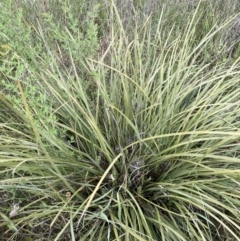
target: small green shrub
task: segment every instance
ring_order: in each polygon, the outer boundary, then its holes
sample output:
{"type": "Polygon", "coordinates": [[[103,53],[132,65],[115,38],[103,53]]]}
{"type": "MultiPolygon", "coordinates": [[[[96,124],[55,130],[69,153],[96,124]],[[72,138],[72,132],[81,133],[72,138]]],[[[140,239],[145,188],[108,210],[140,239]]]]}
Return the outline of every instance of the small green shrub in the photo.
{"type": "Polygon", "coordinates": [[[57,5],[54,2],[45,9],[41,2],[32,4],[30,8],[28,3],[20,5],[16,19],[12,18],[11,12],[7,10],[13,6],[11,2],[6,2],[2,10],[1,35],[2,48],[1,61],[1,84],[5,98],[14,105],[12,106],[21,111],[25,112],[25,108],[19,88],[18,81],[20,81],[28,103],[31,103],[31,111],[37,123],[38,128],[42,128],[48,133],[61,138],[64,133],[58,131],[53,123],[58,119],[53,110],[53,101],[49,95],[50,95],[42,81],[39,81],[46,72],[46,76],[53,68],[55,77],[64,73],[66,79],[76,71],[80,77],[86,75],[83,69],[85,58],[95,56],[99,48],[98,41],[98,26],[94,23],[95,19],[94,12],[97,10],[90,12],[84,21],[87,21],[82,25],[78,25],[80,11],[85,11],[83,5],[79,5],[79,9],[74,9],[74,5],[67,3],[55,9],[56,11],[51,10],[57,5]],[[64,17],[64,24],[58,21],[64,17]],[[77,69],[72,69],[71,65],[78,66],[77,69]],[[6,28],[10,24],[14,28],[6,28]],[[64,71],[60,71],[63,67],[64,71]]]}

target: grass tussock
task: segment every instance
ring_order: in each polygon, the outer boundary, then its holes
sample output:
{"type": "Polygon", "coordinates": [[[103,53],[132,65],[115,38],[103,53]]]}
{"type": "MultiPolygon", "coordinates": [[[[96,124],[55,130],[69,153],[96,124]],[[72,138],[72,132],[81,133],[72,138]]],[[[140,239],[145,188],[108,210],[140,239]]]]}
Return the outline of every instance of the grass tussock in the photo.
{"type": "Polygon", "coordinates": [[[163,1],[137,2],[103,1],[79,4],[67,0],[62,3],[52,1],[48,3],[21,1],[3,1],[0,12],[0,64],[0,132],[0,193],[1,197],[0,218],[0,240],[57,240],[146,241],[205,240],[210,241],[240,240],[240,220],[239,216],[240,200],[240,102],[239,15],[239,6],[236,0],[228,4],[222,1],[216,4],[212,1],[175,2],[163,1]],[[11,23],[12,29],[5,26],[6,21],[11,23]]]}

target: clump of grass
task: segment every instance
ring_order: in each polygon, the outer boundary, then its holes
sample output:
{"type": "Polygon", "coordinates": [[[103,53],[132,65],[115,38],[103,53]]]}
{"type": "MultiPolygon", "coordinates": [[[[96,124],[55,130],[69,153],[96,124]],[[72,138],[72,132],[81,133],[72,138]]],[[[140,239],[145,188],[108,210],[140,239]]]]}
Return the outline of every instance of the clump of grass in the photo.
{"type": "MultiPolygon", "coordinates": [[[[43,115],[42,109],[37,109],[32,97],[23,81],[16,81],[19,105],[12,104],[7,92],[1,93],[0,129],[3,134],[0,139],[1,184],[0,189],[2,198],[0,230],[4,239],[15,240],[21,238],[32,240],[155,240],[239,240],[239,205],[240,140],[239,97],[239,59],[229,59],[215,52],[224,37],[224,32],[231,20],[219,22],[217,27],[209,20],[209,25],[205,25],[202,17],[205,10],[201,4],[194,10],[184,26],[177,25],[167,26],[165,20],[168,12],[163,9],[157,22],[153,15],[142,22],[133,16],[131,20],[134,25],[131,32],[123,23],[116,6],[113,2],[106,10],[105,14],[112,20],[108,29],[108,44],[103,52],[97,50],[86,56],[78,58],[74,46],[53,49],[53,42],[48,43],[45,39],[45,35],[37,35],[50,59],[46,62],[44,52],[39,54],[39,64],[31,60],[32,75],[42,81],[31,82],[31,86],[42,93],[46,99],[47,113],[43,115]],[[54,57],[64,52],[68,58],[67,66],[54,57]],[[48,69],[42,68],[47,63],[52,63],[48,69]],[[202,25],[205,31],[197,31],[202,25]]],[[[43,31],[40,24],[38,33],[43,31]]],[[[73,40],[75,35],[68,35],[73,40]]]]}

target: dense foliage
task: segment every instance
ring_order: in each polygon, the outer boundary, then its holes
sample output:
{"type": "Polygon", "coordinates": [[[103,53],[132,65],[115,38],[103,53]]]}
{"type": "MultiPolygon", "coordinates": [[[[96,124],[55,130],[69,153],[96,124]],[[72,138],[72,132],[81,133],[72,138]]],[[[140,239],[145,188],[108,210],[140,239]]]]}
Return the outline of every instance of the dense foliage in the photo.
{"type": "Polygon", "coordinates": [[[0,240],[37,240],[146,241],[194,241],[199,240],[213,241],[240,240],[240,98],[240,49],[239,41],[240,31],[239,2],[232,0],[228,4],[224,1],[99,1],[70,0],[60,1],[5,1],[0,2],[0,191],[1,198],[0,215],[0,240]]]}

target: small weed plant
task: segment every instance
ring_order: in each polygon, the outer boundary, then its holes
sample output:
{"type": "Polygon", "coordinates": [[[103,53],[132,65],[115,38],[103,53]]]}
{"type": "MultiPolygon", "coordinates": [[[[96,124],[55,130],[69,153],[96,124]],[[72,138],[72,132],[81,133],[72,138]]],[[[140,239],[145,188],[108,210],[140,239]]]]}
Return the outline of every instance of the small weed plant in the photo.
{"type": "Polygon", "coordinates": [[[1,196],[0,219],[0,240],[109,241],[213,241],[240,240],[240,98],[240,73],[238,16],[234,15],[239,6],[232,0],[231,12],[219,12],[220,4],[213,5],[214,1],[195,1],[191,4],[165,1],[159,4],[149,0],[149,5],[141,1],[122,4],[118,1],[94,1],[90,3],[65,0],[61,3],[55,2],[2,1],[0,18],[13,22],[13,30],[0,23],[0,88],[0,190],[1,196]]]}

